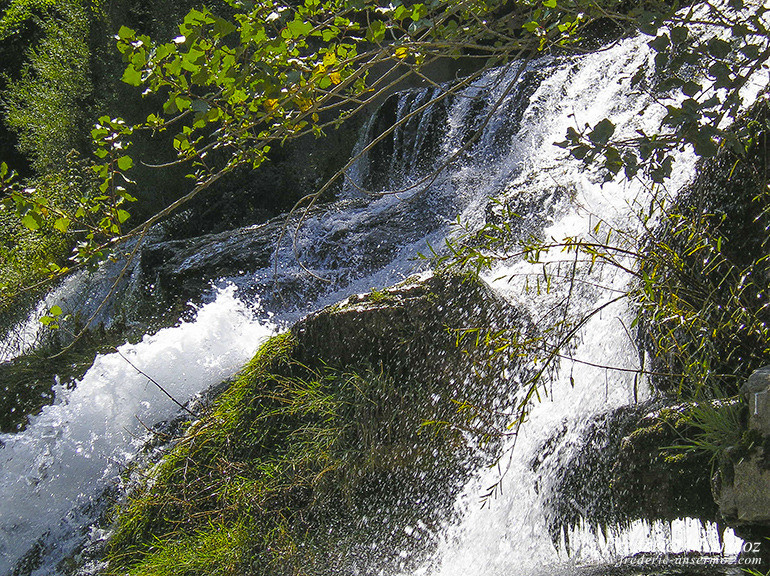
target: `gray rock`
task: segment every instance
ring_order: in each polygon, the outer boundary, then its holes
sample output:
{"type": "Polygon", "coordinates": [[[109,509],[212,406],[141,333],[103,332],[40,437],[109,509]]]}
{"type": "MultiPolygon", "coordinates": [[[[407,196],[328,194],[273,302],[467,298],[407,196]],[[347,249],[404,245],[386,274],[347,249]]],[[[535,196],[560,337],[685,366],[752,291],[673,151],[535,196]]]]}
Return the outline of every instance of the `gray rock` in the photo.
{"type": "Polygon", "coordinates": [[[385,290],[351,296],[340,303],[310,315],[295,325],[292,330],[298,341],[298,355],[301,362],[311,364],[320,358],[330,365],[343,366],[358,365],[385,366],[391,374],[421,386],[433,386],[459,399],[482,403],[492,402],[507,396],[504,387],[512,384],[501,380],[501,364],[509,360],[493,354],[490,346],[477,342],[476,336],[485,334],[472,331],[480,327],[491,331],[511,326],[523,321],[521,314],[515,311],[480,280],[457,274],[439,274],[423,273],[385,290]],[[490,385],[467,385],[471,380],[476,384],[483,382],[490,385]]]}
{"type": "Polygon", "coordinates": [[[770,366],[766,366],[753,372],[741,389],[749,405],[749,428],[760,432],[764,435],[770,435],[770,366]]]}
{"type": "Polygon", "coordinates": [[[533,473],[537,474],[540,495],[546,503],[546,517],[552,537],[556,543],[562,536],[569,547],[570,529],[584,522],[597,530],[606,526],[623,525],[632,520],[669,521],[684,517],[695,517],[710,521],[717,520],[718,510],[711,496],[710,467],[707,454],[692,452],[675,452],[665,448],[681,443],[681,437],[690,433],[686,415],[691,406],[659,400],[619,408],[596,416],[587,424],[578,437],[568,436],[566,428],[556,432],[542,447],[532,465],[533,473]]]}
{"type": "Polygon", "coordinates": [[[730,525],[735,526],[765,524],[770,523],[770,471],[763,466],[764,456],[764,449],[759,447],[751,455],[739,459],[732,467],[732,482],[722,482],[719,490],[718,499],[721,514],[730,525]]]}

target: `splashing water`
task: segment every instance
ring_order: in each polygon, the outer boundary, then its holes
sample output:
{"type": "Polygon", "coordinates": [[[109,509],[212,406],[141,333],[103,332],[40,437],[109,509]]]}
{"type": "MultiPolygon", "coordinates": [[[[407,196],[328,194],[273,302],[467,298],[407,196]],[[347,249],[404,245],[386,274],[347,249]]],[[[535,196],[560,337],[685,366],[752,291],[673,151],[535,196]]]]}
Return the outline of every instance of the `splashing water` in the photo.
{"type": "MultiPolygon", "coordinates": [[[[581,434],[595,416],[634,402],[637,392],[634,371],[639,369],[639,353],[630,332],[632,318],[625,301],[611,302],[625,291],[631,276],[620,268],[598,265],[571,288],[568,282],[552,286],[547,293],[536,296],[525,286],[543,274],[543,266],[514,259],[499,263],[484,277],[491,286],[515,305],[528,311],[535,322],[569,297],[567,291],[581,292],[571,307],[576,315],[602,309],[579,330],[576,349],[564,353],[555,377],[542,392],[546,395],[531,411],[500,467],[480,472],[457,505],[464,519],[449,529],[435,557],[418,574],[501,576],[571,574],[580,566],[613,563],[639,552],[666,554],[686,552],[723,553],[727,562],[740,552],[742,542],[729,530],[722,536],[716,526],[685,517],[672,523],[635,521],[623,529],[609,527],[603,535],[582,524],[569,530],[569,555],[564,538],[555,544],[548,529],[544,497],[560,466],[566,465],[565,451],[555,450],[536,473],[530,465],[556,430],[566,430],[558,445],[579,447],[581,434]],[[501,489],[495,498],[481,499],[499,481],[501,489]]],[[[503,198],[526,208],[528,198],[536,200],[541,210],[550,203],[551,215],[540,237],[560,242],[569,237],[605,243],[607,230],[620,231],[621,239],[641,237],[639,212],[649,200],[649,192],[636,182],[602,183],[598,174],[582,169],[579,163],[554,153],[553,142],[561,140],[569,126],[595,123],[607,116],[626,133],[658,127],[662,113],[643,96],[634,94],[627,71],[643,65],[650,56],[645,39],[629,39],[603,53],[552,66],[552,72],[533,93],[503,165],[486,171],[483,176],[505,180],[503,198]],[[553,189],[567,191],[559,197],[553,189]]],[[[695,168],[694,154],[680,153],[672,178],[666,183],[671,196],[692,178],[695,168]]],[[[554,264],[572,257],[557,249],[540,260],[554,264]]],[[[459,176],[472,181],[480,179],[476,167],[459,176]]],[[[753,91],[766,84],[765,76],[750,86],[753,91]]],[[[540,216],[534,213],[526,215],[536,221],[540,216]]]]}
{"type": "Polygon", "coordinates": [[[148,437],[144,430],[172,417],[178,412],[178,406],[148,380],[148,376],[163,386],[168,393],[180,402],[186,402],[197,393],[233,375],[254,353],[259,344],[275,330],[273,326],[252,321],[253,312],[235,297],[235,289],[223,290],[214,302],[201,308],[195,320],[144,338],[140,343],[120,346],[117,353],[100,355],[74,390],[58,389],[56,403],[36,415],[23,433],[0,436],[0,540],[0,573],[4,574],[44,535],[44,546],[54,547],[49,560],[54,562],[68,553],[68,543],[63,541],[88,513],[81,510],[96,499],[105,488],[116,481],[119,474],[148,437]]]}

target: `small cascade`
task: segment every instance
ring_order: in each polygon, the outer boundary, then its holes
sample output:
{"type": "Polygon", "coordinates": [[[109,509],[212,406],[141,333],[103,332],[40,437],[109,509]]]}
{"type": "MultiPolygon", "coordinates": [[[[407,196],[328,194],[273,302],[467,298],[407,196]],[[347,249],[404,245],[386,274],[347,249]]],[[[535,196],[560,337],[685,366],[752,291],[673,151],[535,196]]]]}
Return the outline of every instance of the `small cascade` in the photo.
{"type": "MultiPolygon", "coordinates": [[[[642,570],[654,564],[665,569],[668,554],[700,553],[728,563],[740,553],[743,542],[728,529],[723,535],[716,525],[685,517],[672,522],[629,521],[626,526],[599,528],[582,521],[555,540],[548,527],[550,503],[544,500],[562,467],[568,465],[584,431],[596,416],[646,398],[649,388],[635,377],[640,354],[630,329],[633,319],[625,301],[614,302],[632,279],[622,268],[599,264],[582,271],[578,266],[575,283],[555,281],[549,290],[543,277],[543,267],[514,258],[499,262],[484,278],[514,305],[529,312],[535,326],[569,302],[574,316],[591,318],[578,332],[575,347],[564,350],[550,383],[541,389],[542,401],[533,404],[527,419],[495,468],[481,472],[457,504],[465,518],[447,531],[439,552],[418,574],[499,576],[566,575],[586,566],[633,566],[635,554],[642,570]],[[561,450],[551,445],[544,456],[545,444],[555,441],[561,450]]],[[[601,54],[591,54],[569,61],[547,62],[548,74],[530,95],[518,133],[513,136],[506,157],[483,175],[501,173],[505,185],[497,201],[516,215],[509,223],[513,230],[558,242],[568,237],[603,243],[608,230],[614,231],[617,243],[624,238],[638,238],[648,192],[638,183],[603,183],[598,174],[554,152],[553,143],[562,139],[569,126],[595,123],[607,116],[630,137],[636,129],[655,129],[660,123],[660,109],[635,92],[626,71],[639,69],[650,56],[645,39],[629,39],[601,54]]],[[[665,190],[672,196],[692,178],[695,168],[694,154],[681,153],[665,190]]],[[[574,257],[560,250],[545,258],[553,278],[568,278],[574,257]]],[[[747,87],[747,101],[768,83],[766,72],[747,87]]],[[[481,177],[475,165],[464,174],[470,182],[481,177]]]]}
{"type": "MultiPolygon", "coordinates": [[[[652,56],[645,37],[622,40],[600,53],[560,58],[548,57],[487,72],[470,86],[444,98],[436,86],[391,95],[363,129],[341,198],[328,206],[285,220],[185,242],[158,242],[146,251],[164,263],[151,279],[125,278],[131,290],[159,290],[167,269],[191,275],[207,256],[216,263],[194,318],[100,357],[73,389],[58,388],[55,403],[45,408],[22,433],[0,435],[0,573],[55,574],[59,563],[93,531],[100,495],[115,485],[148,438],[147,429],[172,418],[196,395],[233,375],[276,328],[358,291],[389,285],[430,264],[416,259],[453,236],[457,216],[473,230],[492,219],[506,219],[512,233],[560,240],[568,236],[599,239],[609,228],[635,234],[638,212],[650,202],[645,189],[634,183],[607,182],[554,146],[572,125],[594,124],[606,116],[630,135],[639,129],[657,130],[663,111],[635,89],[628,71],[650,66],[652,56]],[[391,125],[394,132],[364,151],[391,125]],[[286,229],[286,238],[276,252],[274,239],[286,229]]],[[[456,504],[458,524],[448,527],[436,554],[418,573],[492,575],[569,574],[583,564],[611,563],[639,552],[720,551],[736,554],[741,541],[729,534],[723,546],[715,528],[687,518],[669,525],[635,523],[598,533],[586,525],[576,525],[557,543],[548,530],[546,486],[567,458],[566,450],[552,450],[534,474],[531,464],[557,429],[566,431],[557,441],[564,447],[574,444],[594,417],[644,397],[645,385],[634,379],[640,355],[628,331],[632,319],[624,301],[616,299],[630,280],[620,269],[599,265],[583,271],[573,289],[565,282],[537,295],[527,289],[543,270],[514,257],[503,260],[483,277],[494,290],[536,323],[554,310],[589,316],[573,349],[565,350],[551,381],[497,468],[480,471],[456,504]],[[497,496],[479,506],[479,496],[498,484],[497,496]]],[[[115,271],[103,270],[104,278],[78,278],[50,297],[42,309],[90,285],[90,310],[114,280],[115,271]]],[[[668,190],[674,194],[694,173],[694,156],[682,152],[668,190]]],[[[104,309],[97,320],[108,324],[113,311],[104,309]]],[[[22,347],[4,353],[4,359],[22,351],[22,347]]],[[[552,254],[554,267],[565,254],[552,254]]],[[[139,265],[128,274],[143,273],[139,265]]]]}
{"type": "Polygon", "coordinates": [[[47,562],[40,573],[48,573],[89,531],[89,520],[98,516],[98,500],[101,494],[118,481],[122,472],[148,438],[147,431],[157,424],[174,417],[179,410],[177,402],[186,403],[197,394],[233,375],[253,354],[260,342],[274,332],[274,326],[253,321],[254,312],[236,298],[235,290],[231,288],[220,293],[216,301],[201,308],[195,320],[159,332],[134,345],[122,345],[116,353],[100,356],[75,389],[57,389],[56,403],[45,408],[22,433],[0,435],[0,561],[0,574],[7,574],[21,557],[27,556],[24,564],[33,566],[44,556],[47,562]]]}

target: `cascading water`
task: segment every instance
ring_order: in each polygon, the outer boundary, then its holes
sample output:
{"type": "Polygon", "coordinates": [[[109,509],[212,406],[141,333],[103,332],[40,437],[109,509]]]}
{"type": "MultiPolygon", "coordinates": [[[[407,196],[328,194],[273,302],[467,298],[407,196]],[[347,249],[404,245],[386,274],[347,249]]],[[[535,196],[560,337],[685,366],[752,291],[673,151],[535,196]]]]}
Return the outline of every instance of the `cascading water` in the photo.
{"type": "Polygon", "coordinates": [[[57,562],[82,538],[91,518],[100,512],[95,503],[103,491],[117,481],[121,472],[146,440],[145,430],[174,417],[179,407],[150,381],[150,377],[162,385],[168,394],[183,401],[231,376],[253,353],[258,343],[275,331],[271,325],[252,320],[254,313],[236,299],[234,288],[219,294],[216,301],[201,308],[195,321],[161,331],[134,345],[122,345],[116,353],[97,357],[91,369],[73,390],[57,389],[56,402],[34,417],[24,433],[0,435],[0,486],[4,497],[0,501],[0,573],[6,574],[23,555],[28,554],[29,564],[34,565],[38,555],[48,560],[39,573],[50,573],[57,562]]]}
{"type": "MultiPolygon", "coordinates": [[[[418,267],[414,256],[442,243],[457,215],[473,226],[484,222],[489,197],[513,204],[522,218],[513,223],[522,233],[537,232],[556,238],[585,235],[600,221],[626,229],[646,192],[629,184],[606,184],[553,147],[572,124],[594,123],[607,115],[631,134],[636,128],[657,128],[660,112],[632,88],[627,71],[647,65],[651,57],[645,39],[628,39],[603,52],[570,59],[544,58],[519,68],[492,71],[463,92],[431,106],[399,127],[388,144],[363,156],[353,168],[342,198],[326,214],[309,214],[293,242],[277,253],[278,280],[293,289],[292,307],[270,297],[276,263],[210,280],[218,287],[194,319],[99,358],[74,390],[58,390],[56,403],[44,409],[23,432],[0,436],[0,574],[9,574],[24,556],[31,573],[57,573],[57,565],[83,538],[98,515],[93,503],[116,479],[144,441],[144,428],[173,417],[179,408],[147,379],[151,377],[182,402],[233,374],[275,326],[240,300],[259,298],[267,308],[280,312],[275,321],[288,321],[350,293],[395,282],[418,267]],[[419,186],[399,192],[456,154],[460,157],[424,190],[419,186]],[[315,283],[296,263],[296,259],[331,283],[315,283]],[[479,139],[469,142],[470,133],[489,115],[479,139]]],[[[582,342],[563,362],[544,402],[536,406],[517,439],[513,457],[502,481],[503,493],[482,510],[476,501],[480,490],[499,479],[497,470],[480,474],[457,504],[463,520],[448,531],[435,557],[423,570],[447,574],[521,574],[567,572],[574,563],[608,561],[641,550],[669,548],[708,551],[718,546],[714,528],[687,521],[668,527],[635,525],[621,533],[602,537],[576,527],[570,535],[570,558],[552,542],[529,462],[555,428],[567,426],[566,444],[596,414],[633,401],[633,376],[588,364],[635,370],[638,354],[623,327],[628,325],[627,312],[620,303],[605,308],[584,326],[582,342]]],[[[537,300],[523,289],[523,278],[535,272],[523,262],[500,264],[485,278],[492,287],[536,318],[549,303],[565,298],[557,289],[537,300]]],[[[366,125],[362,142],[370,141],[383,127],[394,124],[435,97],[436,88],[399,94],[366,125]]],[[[581,290],[573,297],[584,311],[608,302],[628,280],[611,270],[597,271],[590,282],[604,287],[581,290]]],[[[669,188],[675,189],[690,178],[695,160],[683,154],[669,188]]],[[[548,470],[558,467],[556,460],[543,467],[538,482],[548,482],[548,470]]],[[[259,226],[243,234],[260,234],[259,226]]]]}

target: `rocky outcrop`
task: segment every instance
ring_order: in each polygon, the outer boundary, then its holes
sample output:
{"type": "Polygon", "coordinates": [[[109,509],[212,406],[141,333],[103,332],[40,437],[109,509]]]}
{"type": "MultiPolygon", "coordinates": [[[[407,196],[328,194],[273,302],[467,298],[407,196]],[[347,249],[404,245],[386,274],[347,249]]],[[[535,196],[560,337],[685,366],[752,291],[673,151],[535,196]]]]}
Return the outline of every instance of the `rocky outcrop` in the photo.
{"type": "Polygon", "coordinates": [[[195,573],[213,573],[225,562],[234,572],[268,576],[303,573],[338,575],[407,572],[437,543],[438,531],[452,515],[456,496],[485,456],[469,446],[463,432],[465,422],[454,401],[471,399],[476,406],[488,397],[493,375],[494,356],[474,339],[457,336],[483,322],[499,326],[517,319],[505,312],[506,307],[482,282],[462,275],[428,275],[412,278],[389,289],[353,296],[306,318],[285,334],[270,339],[214,403],[209,413],[190,426],[171,451],[150,471],[142,471],[143,483],[123,506],[110,546],[111,573],[144,573],[145,567],[184,562],[195,573]]]}
{"type": "Polygon", "coordinates": [[[713,483],[714,496],[719,505],[719,510],[725,521],[739,533],[751,539],[770,536],[770,366],[766,366],[754,372],[742,387],[741,391],[748,406],[748,416],[747,429],[743,435],[740,443],[725,450],[713,483]]]}
{"type": "MultiPolygon", "coordinates": [[[[499,377],[502,358],[494,359],[488,346],[477,344],[477,337],[522,322],[520,315],[475,277],[456,274],[435,275],[427,273],[412,278],[385,290],[352,296],[337,304],[310,315],[295,325],[292,330],[298,341],[298,353],[300,361],[312,361],[319,357],[334,365],[346,365],[364,362],[374,365],[386,365],[390,372],[400,377],[424,382],[441,380],[446,388],[459,394],[464,389],[468,378],[494,379],[499,377]]],[[[503,396],[505,391],[485,388],[493,396],[503,396]]]]}
{"type": "Polygon", "coordinates": [[[566,442],[560,441],[566,430],[554,436],[542,449],[540,457],[533,464],[533,470],[541,475],[541,492],[548,505],[548,516],[552,537],[556,540],[565,529],[584,521],[597,528],[627,524],[637,519],[670,521],[682,517],[695,517],[713,521],[718,519],[717,507],[711,497],[709,457],[706,453],[670,448],[683,444],[683,438],[692,436],[691,405],[658,401],[623,407],[599,416],[587,424],[575,439],[566,442]],[[552,470],[542,465],[547,461],[560,463],[552,470]]]}
{"type": "MultiPolygon", "coordinates": [[[[685,516],[727,525],[748,542],[763,542],[770,534],[770,369],[769,365],[754,372],[741,389],[743,397],[702,403],[674,403],[662,401],[624,407],[594,418],[574,440],[564,441],[566,430],[558,432],[543,448],[531,468],[541,476],[539,487],[548,505],[549,524],[554,540],[569,532],[564,529],[585,520],[596,528],[625,524],[636,519],[669,521],[685,516]],[[559,463],[550,469],[545,464],[559,463]]],[[[760,554],[762,562],[770,565],[770,553],[759,546],[751,546],[749,552],[760,554]]]]}

